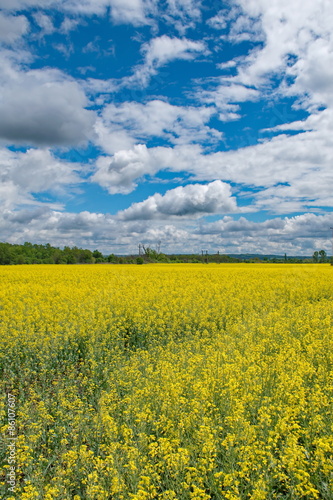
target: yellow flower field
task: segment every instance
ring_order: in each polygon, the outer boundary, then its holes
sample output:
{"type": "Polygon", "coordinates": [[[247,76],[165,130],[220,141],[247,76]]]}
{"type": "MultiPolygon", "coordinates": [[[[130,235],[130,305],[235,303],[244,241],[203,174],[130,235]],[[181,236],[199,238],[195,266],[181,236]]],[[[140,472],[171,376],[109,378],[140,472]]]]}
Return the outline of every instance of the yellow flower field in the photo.
{"type": "Polygon", "coordinates": [[[141,266],[88,265],[84,266],[1,266],[0,271],[0,344],[2,391],[1,421],[3,442],[1,453],[4,466],[0,480],[0,498],[27,500],[202,500],[333,499],[333,307],[333,267],[328,265],[230,264],[224,265],[180,264],[158,264],[141,266]]]}

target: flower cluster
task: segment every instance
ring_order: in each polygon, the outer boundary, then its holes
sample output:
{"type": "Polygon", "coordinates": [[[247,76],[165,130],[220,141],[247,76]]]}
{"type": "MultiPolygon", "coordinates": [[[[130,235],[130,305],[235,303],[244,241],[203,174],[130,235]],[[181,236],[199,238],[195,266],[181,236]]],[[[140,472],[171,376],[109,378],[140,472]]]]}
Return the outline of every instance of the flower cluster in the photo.
{"type": "MultiPolygon", "coordinates": [[[[16,493],[8,495],[6,464],[0,480],[0,496],[27,500],[198,500],[333,499],[333,408],[333,267],[326,265],[252,265],[248,264],[174,265],[159,264],[151,266],[26,266],[2,267],[0,271],[0,357],[4,406],[1,412],[1,430],[5,441],[9,431],[4,396],[9,392],[16,397],[16,493]]],[[[0,451],[5,465],[7,451],[4,446],[0,451]]]]}

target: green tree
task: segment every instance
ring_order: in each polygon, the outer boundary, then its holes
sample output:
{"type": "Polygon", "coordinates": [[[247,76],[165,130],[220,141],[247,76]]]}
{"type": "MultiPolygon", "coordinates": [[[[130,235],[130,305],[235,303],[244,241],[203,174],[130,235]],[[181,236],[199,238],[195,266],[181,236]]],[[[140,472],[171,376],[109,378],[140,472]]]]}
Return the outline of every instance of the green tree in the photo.
{"type": "Polygon", "coordinates": [[[107,259],[109,261],[107,262],[114,263],[116,262],[116,257],[113,253],[109,255],[107,259]]]}
{"type": "Polygon", "coordinates": [[[94,250],[93,253],[93,257],[100,262],[104,261],[104,259],[103,255],[100,251],[96,250],[94,250]]]}
{"type": "Polygon", "coordinates": [[[325,263],[327,261],[327,257],[326,252],[325,250],[320,250],[319,253],[320,259],[320,263],[325,263]]]}
{"type": "Polygon", "coordinates": [[[0,243],[0,264],[3,265],[7,265],[11,263],[11,255],[10,248],[9,244],[5,243],[0,243]]]}

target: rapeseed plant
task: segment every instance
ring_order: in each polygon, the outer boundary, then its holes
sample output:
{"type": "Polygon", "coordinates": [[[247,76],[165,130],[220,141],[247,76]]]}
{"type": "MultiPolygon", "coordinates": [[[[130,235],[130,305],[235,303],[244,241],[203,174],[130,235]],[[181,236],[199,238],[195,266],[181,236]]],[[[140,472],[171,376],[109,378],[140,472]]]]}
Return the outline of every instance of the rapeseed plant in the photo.
{"type": "Polygon", "coordinates": [[[150,266],[17,266],[0,268],[0,357],[4,406],[1,411],[1,431],[6,444],[9,436],[7,393],[16,398],[15,458],[15,493],[8,491],[8,449],[1,449],[5,470],[0,480],[0,495],[8,500],[198,500],[333,499],[333,435],[332,431],[333,361],[333,279],[333,269],[327,265],[161,265],[150,266]]]}

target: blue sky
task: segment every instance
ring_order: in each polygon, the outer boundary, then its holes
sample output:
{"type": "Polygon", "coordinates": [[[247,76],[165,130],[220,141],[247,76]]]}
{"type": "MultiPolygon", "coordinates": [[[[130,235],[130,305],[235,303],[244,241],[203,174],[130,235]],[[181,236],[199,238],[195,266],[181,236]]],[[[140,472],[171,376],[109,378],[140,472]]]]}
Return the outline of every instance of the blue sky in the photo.
{"type": "Polygon", "coordinates": [[[323,248],[331,253],[330,228],[333,224],[332,204],[333,46],[333,4],[324,0],[231,0],[227,1],[165,0],[0,0],[0,220],[1,240],[14,243],[33,242],[97,248],[106,253],[136,253],[139,243],[153,247],[160,245],[163,252],[199,252],[204,246],[209,252],[238,253],[310,254],[323,248]]]}

